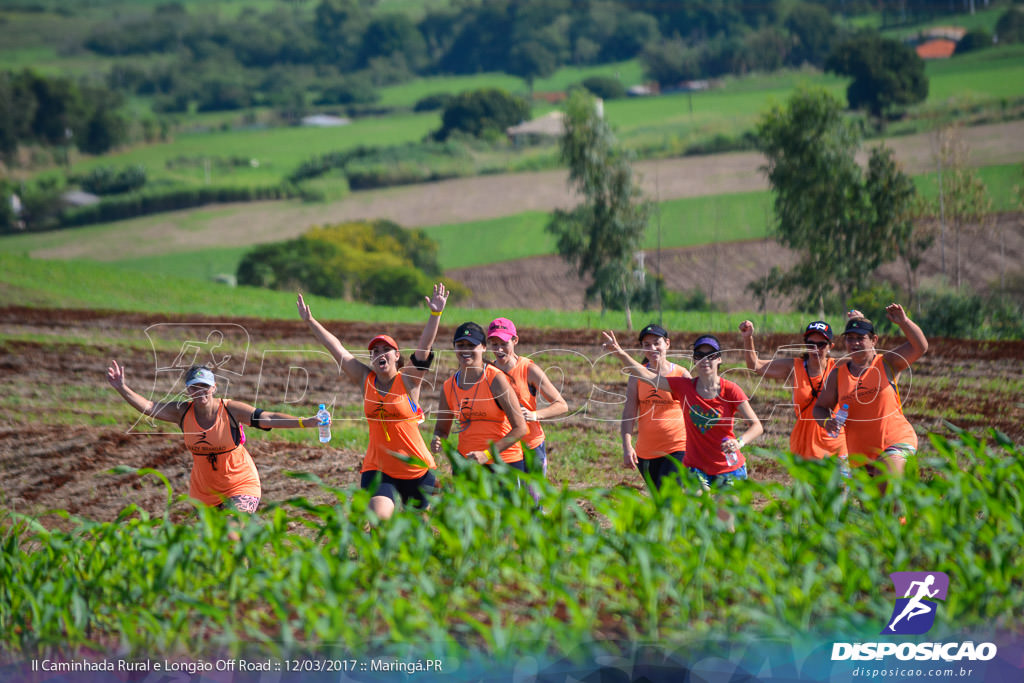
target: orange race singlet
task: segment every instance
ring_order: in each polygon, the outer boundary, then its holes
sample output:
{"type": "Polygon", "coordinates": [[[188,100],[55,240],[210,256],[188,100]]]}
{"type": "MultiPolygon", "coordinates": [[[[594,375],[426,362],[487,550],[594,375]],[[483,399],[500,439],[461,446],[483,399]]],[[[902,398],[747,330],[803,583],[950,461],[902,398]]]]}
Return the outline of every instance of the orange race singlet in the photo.
{"type": "Polygon", "coordinates": [[[793,398],[796,414],[796,423],[790,436],[790,451],[806,459],[821,459],[830,456],[847,454],[844,433],[832,438],[818,425],[813,416],[813,408],[826,378],[835,366],[835,361],[829,357],[821,374],[813,378],[808,375],[806,361],[802,358],[794,358],[794,381],[793,398]]]}
{"type": "Polygon", "coordinates": [[[364,382],[364,412],[369,428],[369,443],[361,472],[379,471],[397,479],[415,479],[421,477],[430,469],[436,469],[436,464],[421,435],[418,426],[423,419],[423,412],[413,401],[405,386],[403,377],[400,373],[394,380],[390,391],[382,395],[373,382],[375,376],[371,371],[364,382]],[[428,464],[427,468],[401,460],[393,454],[411,456],[428,464]]]}
{"type": "MultiPolygon", "coordinates": [[[[506,372],[510,379],[521,406],[531,411],[536,411],[537,405],[536,389],[531,389],[528,379],[529,369],[535,362],[530,359],[519,356],[517,362],[511,371],[506,372]]],[[[530,433],[522,440],[528,448],[534,449],[545,441],[545,434],[539,421],[530,421],[526,423],[530,433]]]]}
{"type": "MultiPolygon", "coordinates": [[[[855,377],[850,373],[847,363],[839,364],[837,374],[838,405],[847,404],[849,413],[844,430],[849,454],[866,456],[870,460],[876,460],[881,452],[898,444],[905,444],[916,449],[918,444],[918,438],[913,428],[904,416],[897,390],[887,377],[883,356],[879,353],[859,377],[855,377]]],[[[851,459],[851,465],[859,466],[865,464],[851,459]]]]}
{"type": "Polygon", "coordinates": [[[207,505],[218,506],[228,498],[243,495],[261,497],[261,484],[255,464],[245,446],[236,444],[225,400],[221,400],[215,421],[210,429],[202,429],[195,417],[194,404],[190,403],[182,419],[181,425],[186,446],[192,452],[194,459],[190,479],[190,496],[207,505]]]}
{"type": "MultiPolygon", "coordinates": [[[[500,371],[491,365],[486,365],[481,379],[466,389],[459,388],[457,383],[458,373],[444,382],[443,389],[449,409],[455,413],[453,431],[458,431],[458,449],[461,454],[465,455],[473,451],[487,451],[492,443],[499,440],[511,431],[512,427],[505,413],[498,404],[490,388],[491,383],[500,371]]],[[[520,441],[500,453],[502,461],[509,463],[519,462],[524,458],[520,441]]],[[[489,458],[488,465],[494,460],[489,458]]]]}
{"type": "MultiPolygon", "coordinates": [[[[675,452],[684,452],[686,448],[686,438],[685,421],[681,404],[669,391],[658,390],[644,382],[637,382],[637,415],[638,421],[636,450],[637,458],[646,460],[662,457],[675,452]]],[[[667,377],[683,377],[683,368],[673,363],[670,371],[663,376],[667,377]]]]}

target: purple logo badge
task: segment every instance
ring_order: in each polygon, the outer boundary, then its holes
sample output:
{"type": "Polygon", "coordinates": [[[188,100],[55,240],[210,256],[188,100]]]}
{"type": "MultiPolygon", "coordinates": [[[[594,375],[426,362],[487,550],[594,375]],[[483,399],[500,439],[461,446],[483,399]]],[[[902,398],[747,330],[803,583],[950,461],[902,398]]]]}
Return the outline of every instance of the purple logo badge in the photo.
{"type": "Polygon", "coordinates": [[[898,596],[890,619],[882,634],[920,635],[929,631],[934,623],[937,604],[928,598],[946,600],[950,580],[944,572],[892,572],[890,576],[898,596]]]}

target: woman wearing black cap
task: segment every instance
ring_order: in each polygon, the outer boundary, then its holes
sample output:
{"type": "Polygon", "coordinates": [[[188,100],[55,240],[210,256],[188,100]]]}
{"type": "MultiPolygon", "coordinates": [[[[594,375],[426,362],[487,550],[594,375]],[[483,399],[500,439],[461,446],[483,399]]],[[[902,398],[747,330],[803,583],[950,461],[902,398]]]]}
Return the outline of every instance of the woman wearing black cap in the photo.
{"type": "Polygon", "coordinates": [[[876,349],[878,339],[871,321],[860,315],[848,319],[843,335],[848,353],[829,374],[813,409],[814,418],[826,431],[837,432],[841,427],[834,418],[833,411],[838,405],[847,405],[848,417],[842,427],[852,466],[868,465],[872,474],[877,473],[876,463],[880,463],[891,475],[902,476],[907,457],[916,453],[918,442],[916,433],[904,415],[897,385],[900,374],[927,351],[928,342],[920,327],[910,320],[902,306],[893,302],[886,309],[887,318],[899,327],[907,340],[891,352],[876,349]]]}
{"type": "Polygon", "coordinates": [[[844,461],[846,456],[845,441],[842,436],[829,436],[814,419],[813,410],[826,378],[836,364],[829,354],[834,345],[832,328],[827,322],[818,320],[808,324],[803,335],[804,352],[796,358],[777,357],[771,360],[760,360],[755,349],[753,337],[754,327],[751,321],[747,320],[740,323],[739,330],[744,340],[745,360],[747,367],[762,377],[783,380],[793,377],[793,401],[796,413],[796,422],[790,436],[790,451],[804,458],[819,460],[825,457],[838,456],[844,461]]]}
{"type": "Polygon", "coordinates": [[[189,400],[178,402],[155,402],[143,397],[128,387],[125,381],[125,369],[113,360],[107,371],[108,382],[130,405],[143,414],[160,420],[177,424],[182,429],[186,446],[193,455],[193,465],[190,475],[190,496],[208,506],[227,507],[250,513],[256,512],[261,496],[261,482],[254,462],[244,445],[245,437],[240,425],[247,425],[268,431],[272,428],[310,428],[319,426],[317,417],[299,418],[284,413],[265,411],[236,400],[215,399],[216,383],[214,372],[209,367],[194,365],[184,375],[185,387],[189,400]]]}
{"type": "Polygon", "coordinates": [[[351,381],[363,387],[364,412],[369,430],[369,443],[361,470],[361,488],[373,491],[369,508],[381,519],[388,519],[393,515],[397,498],[416,507],[427,508],[426,495],[434,491],[436,480],[431,470],[436,469],[436,464],[417,427],[425,417],[419,405],[421,385],[433,359],[431,350],[449,293],[442,283],[434,285],[433,296],[425,297],[430,313],[416,349],[410,356],[410,365],[404,365],[398,345],[392,337],[384,334],[375,336],[368,344],[371,360],[369,366],[359,360],[341,344],[340,340],[315,320],[300,293],[297,302],[300,317],[308,323],[317,339],[327,348],[351,381]]]}
{"type": "Polygon", "coordinates": [[[514,390],[502,371],[484,362],[486,334],[480,326],[472,322],[465,322],[456,329],[453,342],[459,366],[454,376],[444,382],[439,402],[439,411],[430,448],[435,454],[440,452],[442,440],[448,436],[457,420],[458,451],[464,456],[485,465],[494,464],[494,453],[507,465],[525,472],[524,455],[519,441],[529,432],[514,390]]]}
{"type": "MultiPolygon", "coordinates": [[[[650,487],[660,489],[663,477],[679,475],[686,449],[686,432],[682,408],[669,391],[660,390],[646,383],[641,384],[634,375],[629,377],[620,430],[623,454],[623,466],[640,472],[650,487]],[[638,432],[635,450],[632,442],[634,430],[638,432]]],[[[671,343],[668,332],[659,325],[649,324],[640,331],[639,339],[648,369],[665,377],[690,377],[690,373],[684,368],[668,361],[666,356],[671,343]]]]}
{"type": "Polygon", "coordinates": [[[642,366],[620,348],[612,331],[603,332],[603,346],[620,360],[626,369],[640,380],[662,390],[670,391],[673,397],[681,403],[686,426],[687,446],[683,464],[700,479],[703,488],[732,486],[737,479],[747,479],[746,462],[741,449],[763,433],[763,429],[744,392],[737,384],[719,376],[718,369],[721,363],[721,348],[717,338],[711,335],[700,336],[693,344],[695,378],[665,377],[642,366]],[[751,424],[738,439],[734,431],[734,419],[737,415],[751,424]]]}

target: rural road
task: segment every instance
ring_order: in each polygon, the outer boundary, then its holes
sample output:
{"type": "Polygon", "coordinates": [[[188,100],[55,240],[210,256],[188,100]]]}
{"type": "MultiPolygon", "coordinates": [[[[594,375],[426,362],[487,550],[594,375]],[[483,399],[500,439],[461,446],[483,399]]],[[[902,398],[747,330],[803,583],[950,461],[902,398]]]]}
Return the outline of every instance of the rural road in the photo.
{"type": "MultiPolygon", "coordinates": [[[[206,248],[270,242],[296,237],[312,226],[358,219],[387,218],[409,228],[494,218],[529,211],[545,211],[573,206],[574,200],[567,188],[565,170],[548,171],[454,179],[432,183],[359,192],[331,204],[300,204],[293,202],[262,202],[209,207],[126,221],[99,240],[54,241],[52,245],[31,252],[35,258],[81,258],[105,261],[206,248]]],[[[759,169],[765,160],[757,151],[636,162],[646,194],[660,200],[767,189],[766,181],[759,169]]],[[[962,135],[970,150],[970,163],[977,166],[1024,161],[1024,120],[964,128],[962,135]]],[[[928,133],[885,140],[911,174],[931,170],[934,141],[928,133]]]]}

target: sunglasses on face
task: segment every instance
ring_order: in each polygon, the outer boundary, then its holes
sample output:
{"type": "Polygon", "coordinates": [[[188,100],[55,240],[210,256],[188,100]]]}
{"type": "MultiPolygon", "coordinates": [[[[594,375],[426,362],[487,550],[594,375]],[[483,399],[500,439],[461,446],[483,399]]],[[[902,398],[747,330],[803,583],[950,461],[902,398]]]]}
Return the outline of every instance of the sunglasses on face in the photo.
{"type": "Polygon", "coordinates": [[[825,348],[829,346],[829,341],[815,341],[805,340],[805,344],[810,347],[811,346],[815,347],[819,349],[825,348]]]}
{"type": "Polygon", "coordinates": [[[720,352],[714,351],[693,351],[693,357],[695,361],[700,361],[706,359],[711,360],[715,360],[720,358],[720,352]]]}

